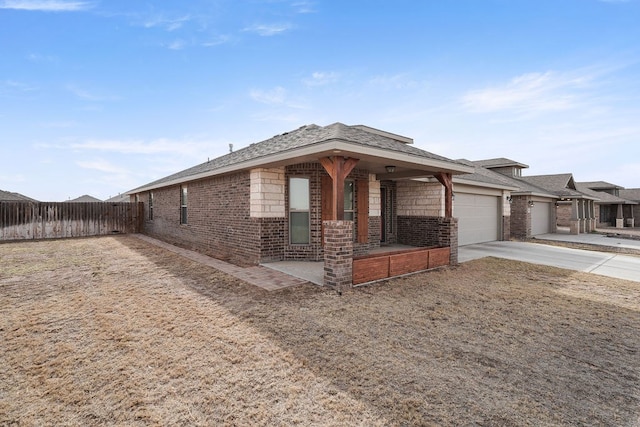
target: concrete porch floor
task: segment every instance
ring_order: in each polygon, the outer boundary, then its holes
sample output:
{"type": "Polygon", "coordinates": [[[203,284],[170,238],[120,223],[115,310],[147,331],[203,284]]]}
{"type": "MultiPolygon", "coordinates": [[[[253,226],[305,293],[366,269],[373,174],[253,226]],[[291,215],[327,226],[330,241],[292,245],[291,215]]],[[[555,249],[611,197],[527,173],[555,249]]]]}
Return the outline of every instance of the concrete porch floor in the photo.
{"type": "MultiPolygon", "coordinates": [[[[305,280],[318,285],[324,285],[324,261],[319,261],[315,262],[311,261],[279,261],[260,264],[261,266],[281,272],[297,278],[305,280]]],[[[378,254],[395,251],[410,249],[415,248],[412,246],[396,244],[379,247],[371,250],[368,254],[378,254]]]]}

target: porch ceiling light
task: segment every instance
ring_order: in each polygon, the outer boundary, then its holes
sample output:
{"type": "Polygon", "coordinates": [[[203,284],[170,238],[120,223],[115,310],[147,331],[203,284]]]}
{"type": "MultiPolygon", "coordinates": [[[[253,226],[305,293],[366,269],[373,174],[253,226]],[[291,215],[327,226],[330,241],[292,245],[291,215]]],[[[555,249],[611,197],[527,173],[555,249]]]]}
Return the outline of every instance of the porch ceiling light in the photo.
{"type": "Polygon", "coordinates": [[[396,169],[396,167],[392,165],[387,165],[389,166],[385,166],[385,168],[388,174],[389,173],[394,173],[396,169]]]}

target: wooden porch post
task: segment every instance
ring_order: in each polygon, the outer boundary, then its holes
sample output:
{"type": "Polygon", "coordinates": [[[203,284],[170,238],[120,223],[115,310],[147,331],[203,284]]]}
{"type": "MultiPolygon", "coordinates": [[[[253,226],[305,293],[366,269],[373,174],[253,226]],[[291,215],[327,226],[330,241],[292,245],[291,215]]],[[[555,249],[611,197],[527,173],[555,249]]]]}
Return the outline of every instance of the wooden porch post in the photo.
{"type": "Polygon", "coordinates": [[[332,177],[332,189],[331,216],[330,220],[344,220],[344,182],[346,178],[356,165],[359,159],[349,158],[345,158],[341,156],[334,156],[330,157],[322,158],[319,161],[328,174],[332,177]]]}
{"type": "Polygon", "coordinates": [[[453,206],[452,202],[453,198],[452,179],[452,173],[438,173],[434,175],[437,180],[444,186],[445,190],[445,217],[450,219],[453,215],[453,206]]]}

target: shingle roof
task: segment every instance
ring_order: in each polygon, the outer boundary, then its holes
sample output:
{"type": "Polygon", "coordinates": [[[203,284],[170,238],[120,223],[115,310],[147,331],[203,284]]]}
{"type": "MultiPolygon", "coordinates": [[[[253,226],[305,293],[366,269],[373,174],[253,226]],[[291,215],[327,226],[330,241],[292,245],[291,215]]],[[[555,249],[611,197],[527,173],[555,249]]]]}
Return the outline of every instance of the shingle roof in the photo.
{"type": "Polygon", "coordinates": [[[121,194],[119,194],[110,198],[106,199],[105,202],[122,203],[126,203],[130,202],[130,196],[125,193],[121,194]]]}
{"type": "Polygon", "coordinates": [[[575,183],[571,173],[560,174],[542,175],[521,177],[522,180],[528,183],[539,187],[561,198],[580,198],[585,195],[575,189],[575,183]]]}
{"type": "Polygon", "coordinates": [[[623,187],[610,183],[603,181],[593,181],[589,182],[581,182],[581,184],[587,188],[594,190],[613,189],[623,189],[623,187]]]}
{"type": "Polygon", "coordinates": [[[303,126],[293,131],[284,133],[217,158],[152,182],[129,192],[133,193],[140,189],[148,187],[158,187],[160,184],[179,181],[187,181],[191,177],[223,168],[237,166],[238,170],[242,170],[242,163],[267,157],[271,155],[284,153],[298,149],[333,140],[339,140],[357,145],[361,147],[368,147],[401,153],[460,166],[460,164],[450,159],[414,147],[406,143],[408,138],[401,137],[393,138],[393,134],[378,131],[378,132],[367,131],[365,126],[350,126],[340,123],[333,124],[323,127],[314,124],[303,126]]]}
{"type": "Polygon", "coordinates": [[[632,189],[623,189],[619,190],[620,197],[624,198],[625,199],[633,201],[640,202],[640,188],[634,188],[632,189]]]}
{"type": "Polygon", "coordinates": [[[35,202],[36,200],[15,192],[11,192],[0,190],[0,201],[30,201],[35,202]]]}
{"type": "Polygon", "coordinates": [[[493,168],[510,167],[514,167],[527,168],[530,166],[515,161],[507,158],[495,158],[491,159],[485,159],[472,162],[478,165],[489,169],[493,168]]]}
{"type": "Polygon", "coordinates": [[[491,159],[487,160],[473,161],[470,163],[481,169],[476,169],[476,174],[464,175],[460,179],[467,180],[469,176],[471,180],[477,180],[481,182],[485,179],[481,176],[488,176],[503,183],[501,184],[517,189],[512,191],[512,194],[517,195],[533,195],[551,198],[556,198],[555,194],[551,193],[545,189],[522,180],[518,178],[505,175],[501,173],[495,172],[483,165],[487,164],[492,165],[499,164],[498,160],[507,160],[511,162],[509,159],[491,159]]]}
{"type": "Polygon", "coordinates": [[[475,182],[479,184],[490,184],[491,186],[495,186],[507,188],[518,188],[518,186],[511,182],[503,175],[485,168],[471,161],[464,159],[456,159],[457,162],[465,164],[474,168],[474,172],[469,174],[465,174],[458,177],[455,181],[468,181],[475,182]]]}
{"type": "Polygon", "coordinates": [[[578,182],[576,185],[577,189],[581,192],[599,199],[598,202],[600,204],[636,204],[631,199],[620,197],[601,191],[592,190],[586,183],[578,182]]]}
{"type": "Polygon", "coordinates": [[[79,197],[71,200],[68,201],[70,202],[101,202],[103,201],[99,199],[89,195],[83,195],[79,197]]]}

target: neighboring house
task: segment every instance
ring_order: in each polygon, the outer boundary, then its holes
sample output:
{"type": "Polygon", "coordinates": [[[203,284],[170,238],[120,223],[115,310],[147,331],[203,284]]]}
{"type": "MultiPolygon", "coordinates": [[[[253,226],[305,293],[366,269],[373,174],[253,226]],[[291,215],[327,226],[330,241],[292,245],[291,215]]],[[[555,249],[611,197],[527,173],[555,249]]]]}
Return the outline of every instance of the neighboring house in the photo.
{"type": "Polygon", "coordinates": [[[334,284],[327,274],[327,262],[336,272],[344,258],[365,255],[381,245],[400,244],[423,247],[450,247],[450,263],[457,264],[458,228],[452,213],[452,175],[474,172],[469,166],[414,147],[412,139],[361,125],[353,126],[336,123],[328,126],[308,125],[166,177],[130,191],[132,200],[144,203],[144,232],[160,239],[242,265],[281,260],[325,260],[325,283],[334,284]],[[325,246],[339,241],[347,235],[351,250],[339,251],[331,262],[325,258],[325,246]],[[428,182],[414,181],[418,177],[428,182]]]}
{"type": "Polygon", "coordinates": [[[576,183],[579,190],[583,192],[599,199],[596,203],[596,215],[598,227],[614,227],[619,228],[635,226],[635,215],[634,208],[638,205],[638,201],[634,201],[621,195],[621,191],[625,191],[623,187],[603,181],[594,181],[590,182],[580,182],[576,183]]]}
{"type": "Polygon", "coordinates": [[[36,202],[37,200],[30,198],[19,193],[0,190],[0,201],[27,201],[36,202]]]}
{"type": "MultiPolygon", "coordinates": [[[[594,198],[581,193],[575,188],[575,183],[571,174],[566,174],[531,176],[523,176],[522,172],[528,165],[505,158],[496,158],[471,162],[482,171],[488,171],[491,178],[511,187],[510,194],[505,197],[510,204],[510,236],[519,239],[527,239],[537,235],[556,232],[559,227],[569,227],[571,233],[575,234],[592,231],[595,227],[594,198]]],[[[477,173],[472,175],[466,175],[455,178],[464,180],[476,179],[477,173]]],[[[482,172],[485,176],[488,172],[482,172]]]]}
{"type": "Polygon", "coordinates": [[[119,194],[116,196],[106,199],[105,202],[122,203],[129,203],[130,201],[130,197],[128,194],[124,193],[123,194],[119,194]]]}
{"type": "MultiPolygon", "coordinates": [[[[632,212],[633,218],[640,218],[640,188],[635,188],[631,189],[619,189],[619,196],[627,200],[632,201],[638,203],[632,206],[632,212]]],[[[634,221],[634,226],[638,226],[638,222],[634,221]]]]}
{"type": "Polygon", "coordinates": [[[89,195],[83,195],[79,197],[74,199],[68,200],[68,202],[101,202],[103,201],[99,199],[89,195]]]}

